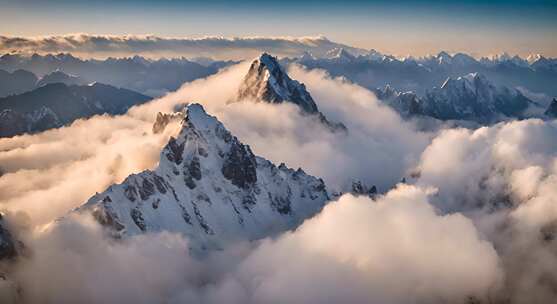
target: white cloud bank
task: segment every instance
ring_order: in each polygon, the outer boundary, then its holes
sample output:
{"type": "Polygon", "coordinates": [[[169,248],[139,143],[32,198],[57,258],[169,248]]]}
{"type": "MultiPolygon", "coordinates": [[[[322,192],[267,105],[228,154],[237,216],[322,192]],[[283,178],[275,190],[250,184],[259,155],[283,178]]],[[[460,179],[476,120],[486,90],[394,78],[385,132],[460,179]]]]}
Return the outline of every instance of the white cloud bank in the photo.
{"type": "Polygon", "coordinates": [[[527,120],[500,124],[471,131],[462,129],[445,131],[433,140],[432,144],[423,152],[419,166],[420,176],[415,183],[422,186],[432,186],[439,189],[439,194],[432,202],[444,212],[462,211],[475,221],[480,230],[496,247],[502,259],[506,273],[507,286],[505,295],[517,303],[550,303],[557,295],[557,211],[557,136],[557,121],[527,120]]]}
{"type": "Polygon", "coordinates": [[[245,59],[255,57],[264,51],[283,56],[293,56],[308,51],[316,55],[322,55],[333,48],[342,47],[356,54],[364,52],[364,50],[355,48],[331,41],[322,36],[314,37],[243,37],[227,38],[223,37],[183,38],[162,37],[151,35],[128,35],[122,36],[104,35],[74,34],[72,35],[46,36],[33,38],[0,36],[0,52],[18,51],[31,53],[35,52],[44,53],[69,52],[87,57],[130,56],[138,54],[150,57],[173,57],[180,56],[195,57],[202,56],[227,59],[245,59]]]}
{"type": "Polygon", "coordinates": [[[307,221],[298,229],[275,240],[267,240],[214,254],[201,260],[190,258],[187,253],[187,242],[178,236],[165,233],[135,237],[121,242],[113,242],[105,240],[99,226],[89,217],[72,219],[28,242],[34,250],[32,258],[20,264],[14,275],[24,291],[23,302],[34,303],[161,303],[276,303],[277,301],[291,303],[409,303],[431,303],[462,302],[469,298],[487,299],[492,288],[497,288],[501,278],[497,255],[490,243],[480,240],[473,223],[462,215],[437,216],[428,201],[428,191],[411,186],[401,186],[377,201],[346,195],[326,207],[321,214],[307,221]]]}

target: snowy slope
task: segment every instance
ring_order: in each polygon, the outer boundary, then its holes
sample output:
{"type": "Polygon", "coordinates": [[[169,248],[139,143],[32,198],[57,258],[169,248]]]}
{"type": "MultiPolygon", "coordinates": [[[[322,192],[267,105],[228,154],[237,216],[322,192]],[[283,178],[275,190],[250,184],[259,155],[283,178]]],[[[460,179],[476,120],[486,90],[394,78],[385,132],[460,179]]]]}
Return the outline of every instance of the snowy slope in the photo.
{"type": "Polygon", "coordinates": [[[186,108],[181,130],[176,138],[171,138],[161,153],[159,166],[153,171],[146,171],[129,176],[122,184],[112,185],[104,192],[94,196],[78,210],[90,210],[101,223],[111,228],[116,236],[123,237],[147,232],[166,231],[181,233],[189,238],[197,248],[220,248],[229,241],[238,239],[253,240],[294,228],[304,220],[321,210],[328,198],[326,188],[322,180],[306,174],[300,169],[296,170],[290,169],[282,164],[278,167],[263,158],[254,156],[249,146],[242,144],[214,117],[207,114],[201,105],[193,104],[186,108]]]}

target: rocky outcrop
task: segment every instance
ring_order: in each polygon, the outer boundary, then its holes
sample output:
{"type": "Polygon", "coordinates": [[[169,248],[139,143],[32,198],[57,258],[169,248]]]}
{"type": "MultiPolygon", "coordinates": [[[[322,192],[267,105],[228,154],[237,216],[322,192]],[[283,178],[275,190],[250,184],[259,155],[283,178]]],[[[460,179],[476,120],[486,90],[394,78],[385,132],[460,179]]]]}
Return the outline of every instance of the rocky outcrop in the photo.
{"type": "Polygon", "coordinates": [[[168,125],[172,122],[178,122],[184,119],[184,113],[180,112],[172,113],[163,113],[159,112],[157,115],[155,123],[153,125],[152,130],[154,134],[162,133],[168,125]]]}
{"type": "Polygon", "coordinates": [[[375,185],[369,186],[366,185],[360,181],[354,181],[352,185],[352,189],[351,193],[355,195],[365,195],[370,197],[373,198],[377,195],[377,189],[375,185]]]}
{"type": "Polygon", "coordinates": [[[4,215],[0,214],[0,261],[6,259],[11,259],[17,257],[17,245],[15,240],[9,230],[4,219],[4,215]]]}
{"type": "Polygon", "coordinates": [[[257,181],[256,162],[255,157],[249,147],[240,143],[235,137],[231,143],[230,149],[225,156],[222,168],[222,173],[224,177],[231,181],[231,183],[243,189],[246,189],[254,185],[257,181]]]}
{"type": "Polygon", "coordinates": [[[242,83],[238,93],[238,100],[249,100],[262,101],[270,103],[277,103],[288,102],[293,103],[300,107],[305,113],[318,113],[318,108],[314,101],[304,85],[290,78],[278,62],[276,58],[266,53],[264,53],[252,63],[249,70],[242,83]]]}
{"type": "Polygon", "coordinates": [[[347,131],[346,127],[342,123],[329,121],[319,110],[315,102],[306,88],[304,84],[290,78],[284,69],[279,63],[276,57],[264,53],[257,59],[253,61],[240,87],[236,98],[233,102],[242,101],[247,101],[264,102],[274,104],[286,102],[294,104],[299,107],[302,114],[308,115],[314,117],[318,122],[322,123],[332,131],[347,131]]]}

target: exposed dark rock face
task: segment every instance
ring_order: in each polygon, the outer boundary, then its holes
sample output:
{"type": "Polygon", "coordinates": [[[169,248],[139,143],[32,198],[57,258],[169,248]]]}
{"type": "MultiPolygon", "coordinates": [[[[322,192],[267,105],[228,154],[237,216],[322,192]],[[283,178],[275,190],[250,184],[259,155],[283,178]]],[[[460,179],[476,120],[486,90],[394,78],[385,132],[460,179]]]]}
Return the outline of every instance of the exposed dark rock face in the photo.
{"type": "Polygon", "coordinates": [[[287,197],[279,196],[274,196],[270,193],[268,193],[271,204],[276,211],[282,214],[289,214],[291,211],[291,203],[290,199],[291,193],[289,190],[287,197]]]}
{"type": "Polygon", "coordinates": [[[352,185],[352,189],[351,193],[357,195],[364,195],[368,196],[372,198],[376,196],[377,194],[377,190],[376,186],[373,185],[370,187],[364,184],[360,181],[354,181],[352,185]]]}
{"type": "Polygon", "coordinates": [[[201,172],[200,161],[198,157],[197,156],[193,156],[188,166],[188,171],[191,176],[195,179],[197,180],[201,180],[202,176],[201,172]]]}
{"type": "Polygon", "coordinates": [[[178,144],[176,143],[176,139],[172,137],[171,137],[164,151],[168,160],[177,163],[175,164],[180,164],[182,161],[182,155],[184,148],[184,143],[178,144]]]}
{"type": "Polygon", "coordinates": [[[138,186],[138,191],[140,196],[142,200],[146,200],[152,195],[155,193],[155,188],[153,184],[146,178],[144,179],[143,180],[141,186],[138,186]]]}
{"type": "Polygon", "coordinates": [[[160,193],[164,194],[167,192],[167,188],[166,181],[161,176],[154,174],[154,178],[153,180],[155,185],[157,189],[160,193]]]}
{"type": "Polygon", "coordinates": [[[98,208],[95,208],[92,212],[93,217],[103,226],[108,227],[116,231],[120,231],[124,229],[124,227],[119,221],[118,216],[110,212],[107,212],[107,208],[108,204],[106,203],[112,202],[108,196],[103,200],[102,207],[98,208]]]}
{"type": "Polygon", "coordinates": [[[134,185],[126,185],[124,189],[124,193],[125,195],[130,201],[135,202],[137,195],[137,191],[134,185]]]}
{"type": "Polygon", "coordinates": [[[6,224],[2,214],[0,214],[0,260],[7,259],[16,258],[17,254],[16,242],[12,235],[6,226],[6,224]]]}
{"type": "Polygon", "coordinates": [[[257,165],[254,155],[249,147],[238,142],[235,137],[226,156],[222,169],[223,176],[231,181],[235,185],[243,189],[247,189],[257,181],[257,173],[256,169],[257,165]]]}
{"type": "Polygon", "coordinates": [[[140,210],[138,209],[132,209],[130,214],[134,222],[141,231],[146,231],[146,227],[143,216],[140,210]]]}

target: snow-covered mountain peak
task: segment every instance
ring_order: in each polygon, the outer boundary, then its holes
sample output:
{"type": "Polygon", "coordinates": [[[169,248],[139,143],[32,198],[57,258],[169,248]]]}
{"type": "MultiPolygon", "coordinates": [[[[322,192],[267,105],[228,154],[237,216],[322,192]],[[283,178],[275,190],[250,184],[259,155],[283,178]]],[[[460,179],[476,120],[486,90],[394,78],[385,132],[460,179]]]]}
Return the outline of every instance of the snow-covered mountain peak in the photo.
{"type": "Polygon", "coordinates": [[[336,62],[348,63],[353,61],[357,58],[356,57],[345,49],[343,48],[334,48],[326,53],[325,58],[336,62]]]}
{"type": "Polygon", "coordinates": [[[346,127],[341,123],[336,123],[328,121],[326,117],[319,111],[317,106],[304,84],[290,78],[285,71],[276,58],[264,52],[258,59],[253,61],[248,72],[240,86],[237,97],[235,101],[247,101],[264,102],[274,104],[286,102],[292,103],[298,106],[302,113],[315,118],[322,123],[328,128],[333,131],[341,130],[346,132],[346,127]]]}
{"type": "Polygon", "coordinates": [[[488,80],[486,76],[480,73],[476,72],[472,73],[470,73],[468,74],[457,78],[457,80],[459,79],[463,79],[469,81],[470,83],[475,85],[478,84],[492,85],[490,81],[488,80]]]}
{"type": "Polygon", "coordinates": [[[451,55],[444,51],[441,51],[437,56],[437,60],[439,64],[450,64],[452,60],[452,59],[451,55]]]}
{"type": "Polygon", "coordinates": [[[531,54],[527,56],[526,60],[527,60],[529,64],[532,64],[537,61],[541,59],[546,58],[540,54],[531,54]]]}
{"type": "Polygon", "coordinates": [[[299,58],[299,60],[303,62],[304,61],[311,61],[316,59],[312,54],[306,51],[305,50],[299,58]]]}
{"type": "Polygon", "coordinates": [[[48,84],[55,83],[63,83],[67,85],[82,85],[88,83],[80,77],[75,75],[69,74],[64,72],[60,69],[56,69],[56,70],[52,72],[45,75],[38,80],[36,86],[39,87],[44,86],[48,84]]]}
{"type": "Polygon", "coordinates": [[[186,107],[184,121],[183,125],[183,129],[190,128],[194,128],[198,130],[208,132],[215,129],[217,126],[222,127],[222,124],[213,116],[207,114],[202,105],[196,103],[192,103],[192,104],[186,107]]]}
{"type": "Polygon", "coordinates": [[[282,68],[278,62],[276,57],[274,57],[267,53],[263,53],[259,58],[259,60],[268,70],[271,74],[271,75],[275,76],[280,72],[284,72],[282,68]]]}
{"type": "Polygon", "coordinates": [[[470,73],[466,75],[455,78],[450,77],[442,84],[441,89],[445,90],[460,91],[464,90],[465,91],[475,91],[479,87],[494,87],[494,85],[482,74],[476,72],[474,73],[470,73]]]}
{"type": "Polygon", "coordinates": [[[291,79],[280,65],[276,57],[264,53],[258,59],[254,60],[239,90],[238,96],[238,100],[250,99],[252,100],[273,103],[291,102],[299,106],[305,113],[318,113],[317,106],[304,85],[295,80],[291,79]]]}
{"type": "Polygon", "coordinates": [[[110,186],[107,190],[92,197],[78,212],[90,211],[99,222],[107,227],[117,238],[149,232],[168,231],[185,235],[190,239],[193,249],[222,248],[227,242],[239,239],[251,240],[269,236],[284,230],[293,229],[305,219],[318,212],[329,198],[323,180],[307,175],[302,169],[294,170],[283,165],[277,166],[262,158],[254,155],[249,146],[245,145],[229,132],[218,119],[206,113],[201,105],[191,104],[185,108],[181,129],[176,136],[171,138],[161,152],[159,166],[153,171],[148,170],[129,176],[123,183],[110,186]]]}
{"type": "Polygon", "coordinates": [[[462,53],[456,53],[452,58],[452,63],[461,66],[468,66],[476,64],[477,62],[474,58],[466,54],[462,53]]]}
{"type": "Polygon", "coordinates": [[[517,89],[496,85],[487,79],[483,74],[477,73],[472,73],[456,78],[448,78],[440,88],[436,88],[427,92],[421,103],[424,113],[428,113],[432,116],[441,119],[458,119],[473,120],[481,122],[487,122],[498,121],[505,117],[520,117],[532,102],[524,96],[517,89]]]}

